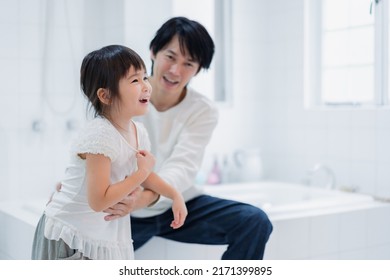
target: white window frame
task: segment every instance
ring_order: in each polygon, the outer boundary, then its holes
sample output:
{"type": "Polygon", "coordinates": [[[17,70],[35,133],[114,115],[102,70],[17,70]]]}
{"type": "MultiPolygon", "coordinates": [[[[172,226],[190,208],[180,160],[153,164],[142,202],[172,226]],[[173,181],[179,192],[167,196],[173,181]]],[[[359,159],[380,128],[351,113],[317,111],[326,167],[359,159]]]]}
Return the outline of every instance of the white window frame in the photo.
{"type": "Polygon", "coordinates": [[[370,109],[384,108],[389,109],[389,94],[388,81],[390,77],[388,69],[390,64],[388,51],[389,43],[388,29],[389,15],[389,0],[372,0],[372,12],[375,13],[375,22],[374,27],[375,31],[374,80],[374,102],[370,103],[349,102],[331,103],[326,103],[322,101],[321,94],[321,78],[322,74],[321,63],[321,39],[322,35],[321,16],[322,15],[321,6],[321,1],[305,0],[304,3],[304,67],[304,104],[306,109],[336,109],[340,108],[357,109],[357,108],[370,109]]]}

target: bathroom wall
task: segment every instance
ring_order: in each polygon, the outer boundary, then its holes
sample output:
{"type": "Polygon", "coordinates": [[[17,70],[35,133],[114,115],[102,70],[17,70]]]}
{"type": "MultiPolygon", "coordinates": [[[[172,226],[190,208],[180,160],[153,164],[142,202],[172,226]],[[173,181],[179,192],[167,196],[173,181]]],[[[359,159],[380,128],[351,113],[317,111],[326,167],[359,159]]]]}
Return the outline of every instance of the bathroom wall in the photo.
{"type": "Polygon", "coordinates": [[[323,163],[332,168],[336,175],[336,187],[356,187],[358,191],[385,198],[390,197],[390,141],[390,109],[364,110],[332,109],[326,110],[308,110],[303,107],[303,25],[304,11],[303,0],[248,1],[233,1],[234,72],[233,76],[234,90],[234,105],[230,107],[222,107],[222,119],[210,146],[210,153],[230,153],[236,149],[258,145],[262,153],[265,179],[292,182],[301,182],[307,171],[317,163],[323,163]],[[225,145],[227,134],[231,140],[225,145]]]}
{"type": "Polygon", "coordinates": [[[127,0],[55,0],[0,0],[0,34],[3,42],[0,46],[0,77],[3,90],[0,94],[3,104],[0,121],[0,185],[1,201],[39,197],[49,197],[55,185],[62,177],[68,158],[69,143],[86,120],[86,103],[79,89],[79,69],[83,56],[90,51],[108,44],[122,44],[127,45],[139,52],[150,70],[150,61],[148,47],[150,41],[158,27],[173,14],[172,0],[147,0],[143,1],[127,0]]]}
{"type": "MultiPolygon", "coordinates": [[[[262,153],[265,179],[277,181],[294,182],[300,183],[307,171],[319,162],[331,166],[336,176],[336,186],[358,187],[358,191],[389,199],[390,193],[390,110],[325,110],[317,111],[305,109],[303,105],[303,69],[304,11],[303,0],[275,0],[271,1],[234,1],[233,34],[234,40],[234,107],[223,110],[221,122],[210,145],[210,153],[224,150],[226,139],[231,139],[229,148],[222,152],[229,153],[242,147],[249,147],[257,143],[262,153]],[[237,114],[242,115],[242,126],[232,124],[239,119],[237,114]],[[235,106],[239,106],[240,110],[234,111],[235,106]]],[[[383,242],[382,233],[388,232],[387,226],[383,224],[385,213],[372,211],[347,214],[338,216],[315,216],[309,219],[295,219],[282,224],[278,221],[274,221],[275,230],[270,240],[266,254],[266,258],[272,259],[283,250],[283,258],[354,259],[388,259],[389,241],[383,242]],[[362,250],[362,246],[367,246],[367,251],[362,250]]]]}
{"type": "Polygon", "coordinates": [[[124,42],[124,25],[123,0],[116,0],[114,6],[112,1],[104,0],[91,1],[65,0],[50,1],[46,0],[0,0],[0,32],[3,42],[0,46],[0,69],[2,108],[0,122],[0,173],[2,182],[0,186],[1,200],[21,199],[37,197],[48,197],[63,174],[65,165],[68,159],[68,148],[70,141],[86,118],[86,103],[79,90],[79,69],[82,58],[89,51],[105,44],[124,42]]]}
{"type": "MultiPolygon", "coordinates": [[[[4,105],[1,113],[0,126],[1,143],[0,174],[3,182],[0,186],[1,200],[50,196],[56,182],[61,179],[68,157],[67,151],[71,140],[86,119],[86,105],[78,87],[78,71],[83,56],[88,52],[103,45],[116,43],[129,45],[141,54],[149,69],[150,65],[148,45],[156,30],[172,14],[172,0],[150,0],[146,1],[122,0],[111,1],[107,0],[59,0],[55,1],[41,0],[0,0],[0,9],[3,15],[0,19],[0,33],[6,44],[0,45],[0,75],[3,86],[2,96],[4,105]]],[[[255,64],[246,64],[253,59],[250,52],[257,50],[259,62],[263,59],[264,53],[258,40],[265,31],[263,23],[256,31],[256,36],[251,36],[242,30],[253,24],[257,14],[250,9],[251,5],[258,5],[261,1],[245,0],[245,5],[239,5],[234,1],[233,15],[234,29],[234,47],[238,54],[234,56],[234,79],[239,82],[233,83],[234,91],[239,92],[239,97],[233,97],[234,104],[221,104],[221,121],[215,134],[218,143],[218,135],[233,134],[230,142],[223,145],[217,144],[218,149],[214,149],[212,143],[210,155],[215,153],[230,152],[240,145],[257,146],[258,142],[254,135],[241,139],[241,134],[251,134],[251,128],[255,123],[254,113],[257,108],[247,108],[257,93],[253,91],[251,81],[265,68],[257,68],[255,64]],[[251,46],[251,51],[247,53],[247,45],[251,46]],[[240,114],[243,109],[249,114],[240,114]]]]}
{"type": "Polygon", "coordinates": [[[258,149],[263,150],[263,144],[265,139],[261,130],[264,120],[261,116],[262,107],[261,96],[265,90],[266,75],[267,71],[266,63],[267,59],[266,40],[267,29],[266,15],[267,11],[263,9],[266,1],[262,0],[232,0],[232,32],[231,36],[232,44],[232,64],[231,75],[232,95],[228,101],[224,103],[218,103],[219,107],[220,117],[219,123],[215,131],[211,142],[207,148],[207,154],[204,163],[204,172],[207,173],[215,156],[217,156],[221,163],[223,156],[228,156],[230,167],[234,169],[234,163],[231,157],[235,151],[243,149],[258,149]]]}
{"type": "MultiPolygon", "coordinates": [[[[299,182],[307,170],[319,161],[328,165],[336,172],[338,186],[357,186],[363,192],[385,197],[390,197],[390,146],[390,110],[336,110],[312,111],[303,109],[303,0],[232,0],[232,47],[233,51],[232,70],[232,102],[219,104],[221,119],[208,148],[204,166],[206,172],[214,155],[229,154],[240,148],[259,148],[262,153],[266,179],[299,182]]],[[[147,45],[157,28],[169,15],[171,1],[150,0],[146,1],[112,0],[57,0],[60,6],[51,13],[60,19],[59,24],[52,25],[47,33],[46,16],[47,0],[0,0],[0,32],[3,44],[0,44],[0,70],[2,107],[0,122],[0,186],[1,200],[49,195],[55,183],[61,178],[67,158],[67,148],[70,140],[85,119],[85,103],[78,89],[78,68],[84,53],[108,43],[121,43],[131,45],[150,64],[147,45]],[[67,66],[75,70],[64,76],[58,56],[75,62],[67,66]],[[56,40],[50,41],[53,49],[63,50],[59,56],[56,52],[44,53],[47,34],[56,40]],[[64,2],[70,10],[67,21],[64,12],[64,2]],[[51,74],[44,77],[42,68],[51,74]],[[42,98],[50,92],[50,98],[42,98]]]]}
{"type": "Polygon", "coordinates": [[[22,1],[0,0],[0,32],[2,40],[0,47],[0,73],[2,88],[1,96],[2,102],[2,108],[0,122],[0,130],[2,131],[0,169],[2,169],[0,191],[2,200],[18,197],[42,196],[47,194],[59,177],[61,168],[66,155],[63,151],[72,134],[71,125],[72,120],[80,117],[81,101],[76,96],[78,92],[77,80],[73,79],[75,68],[71,61],[79,60],[82,47],[82,14],[69,11],[83,11],[83,3],[78,1],[68,1],[67,5],[62,1],[58,1],[60,5],[55,6],[52,1],[22,1]],[[46,24],[48,17],[57,19],[50,25],[46,24]],[[47,79],[42,79],[45,74],[47,79]],[[56,56],[60,50],[60,56],[56,56]]]}
{"type": "Polygon", "coordinates": [[[300,182],[303,173],[317,162],[325,163],[333,169],[336,175],[336,186],[356,186],[360,192],[367,193],[386,198],[390,198],[390,148],[390,110],[379,109],[375,110],[325,110],[321,111],[305,110],[303,104],[303,0],[266,1],[264,8],[267,12],[266,44],[267,62],[267,77],[264,91],[259,96],[258,102],[264,104],[259,117],[265,120],[261,130],[264,136],[263,148],[268,177],[277,180],[300,182]]]}

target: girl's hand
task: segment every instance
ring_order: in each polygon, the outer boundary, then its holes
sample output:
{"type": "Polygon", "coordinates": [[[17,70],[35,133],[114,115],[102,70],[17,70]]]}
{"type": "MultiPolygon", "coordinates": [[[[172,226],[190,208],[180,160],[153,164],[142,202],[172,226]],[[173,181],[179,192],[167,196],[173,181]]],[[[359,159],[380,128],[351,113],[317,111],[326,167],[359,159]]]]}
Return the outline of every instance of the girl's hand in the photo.
{"type": "Polygon", "coordinates": [[[187,215],[188,214],[184,199],[183,198],[181,194],[178,194],[173,200],[172,209],[174,217],[174,220],[172,221],[170,226],[174,229],[180,228],[183,225],[187,215]]]}
{"type": "Polygon", "coordinates": [[[149,152],[145,150],[140,150],[136,155],[138,168],[139,170],[143,170],[147,172],[147,174],[150,174],[152,171],[155,164],[155,159],[153,155],[149,152]]]}

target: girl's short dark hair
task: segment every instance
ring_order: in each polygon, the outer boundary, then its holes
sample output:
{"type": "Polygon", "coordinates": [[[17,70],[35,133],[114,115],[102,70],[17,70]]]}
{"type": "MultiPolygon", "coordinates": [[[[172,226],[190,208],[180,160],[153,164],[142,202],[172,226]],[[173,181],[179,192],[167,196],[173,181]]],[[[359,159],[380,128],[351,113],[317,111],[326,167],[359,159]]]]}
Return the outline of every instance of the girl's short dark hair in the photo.
{"type": "Polygon", "coordinates": [[[111,45],[91,52],[85,56],[82,62],[80,72],[80,86],[83,92],[89,101],[95,112],[95,116],[103,114],[103,104],[98,100],[97,92],[99,88],[107,89],[110,93],[110,97],[114,100],[119,97],[119,92],[118,87],[120,79],[126,76],[130,68],[133,67],[137,71],[146,69],[144,62],[140,56],[133,50],[127,47],[119,45],[111,45]]]}
{"type": "Polygon", "coordinates": [[[164,23],[158,30],[150,43],[150,49],[154,55],[155,55],[169,43],[175,35],[178,35],[179,42],[181,51],[188,50],[189,54],[200,66],[198,70],[202,69],[209,69],[214,53],[215,48],[214,43],[211,37],[204,26],[198,22],[184,17],[173,17],[164,23]]]}

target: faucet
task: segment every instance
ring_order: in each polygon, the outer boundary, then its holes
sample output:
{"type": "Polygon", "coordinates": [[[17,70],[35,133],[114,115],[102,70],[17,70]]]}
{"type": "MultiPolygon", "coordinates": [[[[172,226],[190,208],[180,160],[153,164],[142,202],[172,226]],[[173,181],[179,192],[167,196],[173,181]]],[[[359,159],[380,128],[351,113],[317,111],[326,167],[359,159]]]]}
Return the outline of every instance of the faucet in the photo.
{"type": "Polygon", "coordinates": [[[308,170],[303,182],[306,185],[311,185],[314,174],[322,170],[325,171],[326,174],[328,179],[328,182],[325,187],[328,189],[334,189],[335,187],[335,180],[336,182],[335,174],[331,168],[326,165],[319,163],[317,163],[312,169],[308,170]]]}

